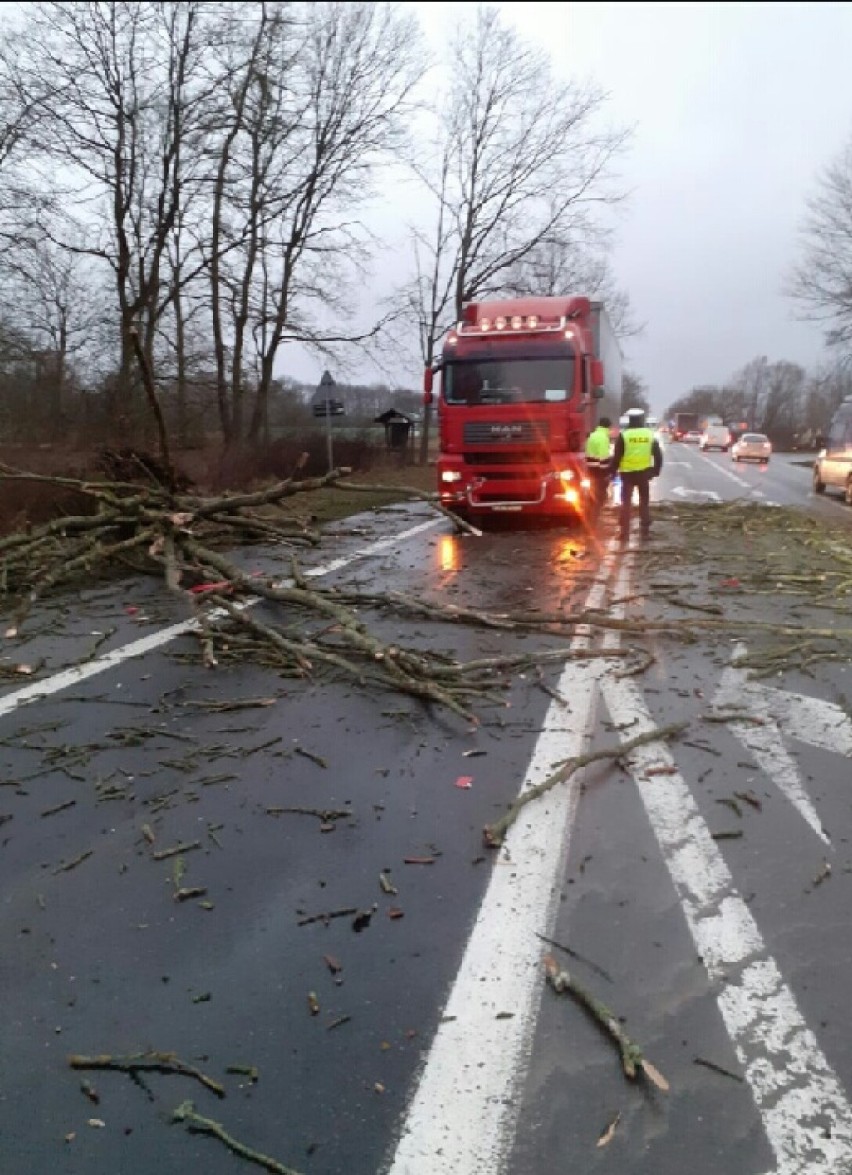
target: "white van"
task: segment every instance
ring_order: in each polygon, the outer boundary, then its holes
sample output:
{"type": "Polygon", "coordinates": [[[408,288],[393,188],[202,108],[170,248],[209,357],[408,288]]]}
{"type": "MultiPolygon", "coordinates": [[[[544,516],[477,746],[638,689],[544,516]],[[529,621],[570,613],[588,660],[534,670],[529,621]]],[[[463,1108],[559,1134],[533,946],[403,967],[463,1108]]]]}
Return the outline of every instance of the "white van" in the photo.
{"type": "Polygon", "coordinates": [[[727,427],[720,423],[707,424],[699,443],[701,451],[706,451],[710,449],[718,449],[726,453],[731,446],[731,435],[727,427]]]}
{"type": "Polygon", "coordinates": [[[831,420],[826,446],[817,456],[813,470],[813,488],[815,493],[822,494],[828,487],[842,490],[847,504],[852,505],[852,397],[847,397],[840,405],[831,420]]]}

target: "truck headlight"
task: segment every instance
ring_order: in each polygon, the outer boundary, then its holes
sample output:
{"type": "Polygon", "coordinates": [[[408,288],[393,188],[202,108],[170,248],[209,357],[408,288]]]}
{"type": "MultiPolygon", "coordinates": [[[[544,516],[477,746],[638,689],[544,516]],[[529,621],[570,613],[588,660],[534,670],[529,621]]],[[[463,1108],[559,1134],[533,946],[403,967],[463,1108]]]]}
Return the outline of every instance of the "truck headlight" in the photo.
{"type": "Polygon", "coordinates": [[[462,475],[459,471],[443,471],[441,475],[441,481],[444,483],[454,483],[462,480],[462,475]]]}

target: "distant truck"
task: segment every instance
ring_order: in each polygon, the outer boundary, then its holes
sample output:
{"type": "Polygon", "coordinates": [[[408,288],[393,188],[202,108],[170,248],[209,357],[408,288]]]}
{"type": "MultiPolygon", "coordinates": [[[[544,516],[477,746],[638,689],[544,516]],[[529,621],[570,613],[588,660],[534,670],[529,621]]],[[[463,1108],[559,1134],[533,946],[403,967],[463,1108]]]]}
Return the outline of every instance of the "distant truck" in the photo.
{"type": "Polygon", "coordinates": [[[675,415],[672,435],[672,439],[676,441],[682,441],[687,434],[692,433],[699,433],[702,431],[703,421],[700,413],[692,413],[682,412],[675,415]]]}
{"type": "Polygon", "coordinates": [[[585,440],[602,415],[617,420],[622,394],[622,355],[603,304],[582,296],[518,298],[471,303],[464,307],[462,319],[447,335],[438,364],[425,372],[424,397],[427,404],[435,399],[434,374],[440,375],[440,390],[437,396],[440,450],[437,465],[438,492],[441,503],[466,518],[508,513],[582,518],[590,503],[590,485],[584,462],[585,440]]]}

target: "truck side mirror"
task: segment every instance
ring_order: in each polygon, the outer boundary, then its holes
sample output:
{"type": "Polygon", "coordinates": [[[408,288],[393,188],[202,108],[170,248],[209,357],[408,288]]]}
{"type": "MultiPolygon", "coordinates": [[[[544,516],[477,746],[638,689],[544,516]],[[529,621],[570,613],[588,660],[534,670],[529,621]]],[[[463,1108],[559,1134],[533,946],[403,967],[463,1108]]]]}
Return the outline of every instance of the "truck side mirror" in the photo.
{"type": "Polygon", "coordinates": [[[424,405],[431,405],[433,402],[433,382],[434,374],[431,366],[424,369],[423,399],[424,405]]]}
{"type": "Polygon", "coordinates": [[[599,359],[593,359],[590,365],[590,369],[592,388],[595,398],[601,398],[602,391],[604,387],[604,367],[603,362],[599,359]]]}

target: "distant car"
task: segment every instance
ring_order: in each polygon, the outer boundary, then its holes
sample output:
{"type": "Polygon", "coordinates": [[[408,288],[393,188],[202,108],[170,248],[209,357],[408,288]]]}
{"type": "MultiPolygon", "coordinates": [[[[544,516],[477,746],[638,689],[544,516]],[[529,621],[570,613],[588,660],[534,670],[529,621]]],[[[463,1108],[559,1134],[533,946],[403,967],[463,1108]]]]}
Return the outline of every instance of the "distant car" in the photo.
{"type": "Polygon", "coordinates": [[[730,447],[733,462],[746,461],[756,461],[763,464],[768,464],[772,451],[772,446],[767,435],[756,433],[745,433],[730,447]]]}
{"type": "Polygon", "coordinates": [[[700,444],[702,436],[701,432],[695,430],[691,430],[684,434],[682,438],[684,443],[693,444],[700,444]]]}
{"type": "Polygon", "coordinates": [[[847,504],[852,506],[852,398],[847,398],[839,406],[831,422],[825,446],[817,456],[813,469],[813,490],[819,494],[824,493],[827,488],[842,490],[847,504]]]}
{"type": "Polygon", "coordinates": [[[700,447],[702,451],[708,451],[711,449],[718,449],[725,453],[731,447],[731,434],[726,426],[719,424],[708,424],[700,439],[700,447]]]}

